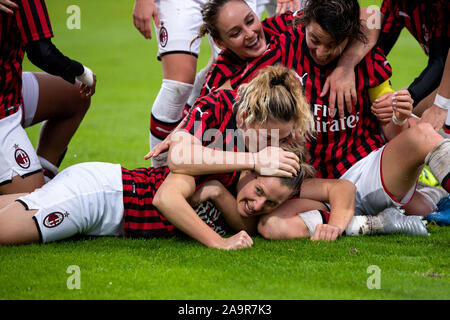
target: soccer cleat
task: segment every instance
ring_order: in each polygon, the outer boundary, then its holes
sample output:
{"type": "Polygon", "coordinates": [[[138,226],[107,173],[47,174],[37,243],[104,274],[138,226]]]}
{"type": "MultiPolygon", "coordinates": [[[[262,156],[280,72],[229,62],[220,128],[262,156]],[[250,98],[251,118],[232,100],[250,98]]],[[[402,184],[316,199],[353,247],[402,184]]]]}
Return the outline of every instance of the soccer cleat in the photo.
{"type": "Polygon", "coordinates": [[[421,216],[407,216],[402,213],[401,210],[395,207],[389,207],[384,210],[377,215],[372,218],[379,218],[377,219],[369,220],[369,227],[371,230],[371,234],[385,234],[402,233],[412,235],[423,236],[427,236],[429,235],[425,227],[426,221],[423,220],[421,216]]]}
{"type": "Polygon", "coordinates": [[[426,220],[429,221],[433,221],[437,223],[437,224],[441,226],[445,226],[450,225],[450,196],[447,196],[438,202],[436,211],[426,216],[426,220]]]}
{"type": "Polygon", "coordinates": [[[425,166],[421,173],[419,177],[419,182],[432,186],[439,186],[439,181],[435,178],[430,169],[428,166],[425,166]]]}

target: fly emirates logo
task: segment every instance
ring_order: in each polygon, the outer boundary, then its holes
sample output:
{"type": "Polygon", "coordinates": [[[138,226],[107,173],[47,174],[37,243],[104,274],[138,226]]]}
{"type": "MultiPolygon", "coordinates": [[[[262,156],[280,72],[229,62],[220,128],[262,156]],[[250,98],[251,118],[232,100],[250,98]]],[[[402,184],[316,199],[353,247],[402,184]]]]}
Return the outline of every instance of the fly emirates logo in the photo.
{"type": "Polygon", "coordinates": [[[314,104],[314,114],[316,130],[318,132],[334,132],[351,128],[355,128],[359,120],[359,112],[356,113],[356,115],[347,115],[339,119],[339,114],[336,109],[335,117],[336,119],[331,119],[328,117],[329,113],[329,109],[328,106],[319,104],[314,104]]]}

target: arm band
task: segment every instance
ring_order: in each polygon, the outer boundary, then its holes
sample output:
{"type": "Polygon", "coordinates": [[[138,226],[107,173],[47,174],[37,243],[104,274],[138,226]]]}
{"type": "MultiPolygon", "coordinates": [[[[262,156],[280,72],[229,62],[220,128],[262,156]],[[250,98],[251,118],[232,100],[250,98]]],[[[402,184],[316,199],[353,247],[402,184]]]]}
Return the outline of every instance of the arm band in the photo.
{"type": "Polygon", "coordinates": [[[448,98],[446,98],[438,94],[437,93],[434,102],[435,105],[443,109],[449,110],[450,108],[450,99],[448,98]]]}
{"type": "Polygon", "coordinates": [[[75,78],[83,74],[84,68],[82,64],[63,55],[53,44],[50,39],[42,39],[44,40],[35,41],[28,43],[25,49],[29,60],[35,65],[47,73],[58,76],[73,84],[75,83],[75,78]]]}
{"type": "Polygon", "coordinates": [[[386,93],[391,92],[395,92],[392,88],[389,80],[386,80],[386,81],[379,85],[379,86],[372,88],[369,89],[369,97],[371,102],[373,103],[373,101],[386,93]]]}

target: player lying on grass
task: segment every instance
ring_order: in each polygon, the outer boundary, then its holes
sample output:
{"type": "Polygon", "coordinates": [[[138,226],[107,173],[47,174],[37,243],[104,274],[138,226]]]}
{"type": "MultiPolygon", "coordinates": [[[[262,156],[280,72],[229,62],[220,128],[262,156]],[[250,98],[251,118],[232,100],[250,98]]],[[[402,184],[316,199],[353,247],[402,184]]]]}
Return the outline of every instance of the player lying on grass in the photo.
{"type": "MultiPolygon", "coordinates": [[[[207,246],[222,249],[239,249],[252,246],[253,242],[249,234],[255,233],[258,217],[271,212],[287,199],[301,192],[306,198],[331,202],[339,198],[333,215],[322,212],[329,224],[319,224],[311,240],[335,240],[341,233],[339,228],[345,228],[353,217],[355,189],[353,184],[345,180],[325,179],[308,179],[302,184],[304,178],[311,175],[310,166],[302,164],[297,174],[291,177],[273,177],[261,176],[252,171],[246,171],[197,177],[170,173],[168,167],[128,170],[117,164],[91,162],[74,165],[64,170],[48,183],[31,193],[0,196],[0,245],[44,243],[65,239],[75,235],[140,237],[165,237],[174,235],[180,230],[207,246]],[[207,212],[205,217],[204,207],[198,207],[198,203],[211,199],[223,214],[213,211],[207,212]],[[238,233],[230,237],[222,237],[228,227],[238,233]],[[197,208],[197,214],[191,206],[197,208]],[[203,215],[204,221],[198,216],[203,215]]],[[[388,216],[383,220],[373,220],[383,224],[373,229],[374,233],[404,232],[418,234],[427,234],[418,217],[404,217],[403,221],[388,216]]],[[[359,224],[362,229],[366,226],[355,220],[351,225],[359,224]]]]}
{"type": "MultiPolygon", "coordinates": [[[[0,196],[0,244],[23,244],[61,240],[79,234],[96,236],[159,237],[175,235],[177,228],[207,246],[223,249],[238,249],[251,246],[253,242],[248,233],[254,233],[258,215],[269,213],[290,197],[299,192],[304,176],[308,175],[308,165],[302,164],[297,174],[290,177],[264,177],[248,170],[237,172],[196,177],[180,174],[172,174],[168,167],[128,170],[117,164],[93,162],[74,165],[64,170],[48,183],[31,193],[0,196]],[[209,199],[217,201],[219,196],[218,206],[224,214],[225,221],[237,234],[228,238],[222,237],[199,218],[188,201],[195,203],[209,199]],[[182,212],[174,218],[173,211],[182,212]],[[236,194],[235,198],[224,187],[236,194]]],[[[335,221],[340,223],[345,227],[353,216],[354,198],[354,186],[348,181],[326,180],[318,187],[313,183],[308,183],[300,190],[320,198],[340,197],[338,212],[340,216],[333,217],[335,221]]],[[[328,239],[318,236],[314,239],[328,239]]]]}

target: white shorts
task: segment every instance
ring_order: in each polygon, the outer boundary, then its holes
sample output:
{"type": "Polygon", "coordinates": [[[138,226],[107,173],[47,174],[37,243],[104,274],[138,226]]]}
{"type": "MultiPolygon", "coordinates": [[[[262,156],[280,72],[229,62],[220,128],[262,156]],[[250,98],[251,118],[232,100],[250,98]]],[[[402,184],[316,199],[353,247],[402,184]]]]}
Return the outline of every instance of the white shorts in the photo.
{"type": "MultiPolygon", "coordinates": [[[[162,24],[161,28],[155,27],[158,44],[158,59],[162,56],[169,53],[184,53],[191,54],[197,57],[200,52],[200,47],[201,39],[197,39],[191,44],[192,40],[197,37],[199,30],[203,23],[202,19],[201,10],[204,4],[208,0],[155,0],[154,2],[157,8],[159,17],[162,24]]],[[[256,11],[256,2],[259,0],[245,0],[253,10],[256,11]]],[[[212,49],[217,52],[217,47],[212,49]]]]}
{"type": "Polygon", "coordinates": [[[53,179],[42,187],[29,194],[18,199],[28,210],[38,210],[34,217],[42,243],[60,240],[79,234],[95,236],[119,236],[123,234],[123,218],[124,214],[123,197],[123,188],[121,166],[117,164],[94,162],[88,162],[74,165],[62,171],[53,179]]]}
{"type": "Polygon", "coordinates": [[[382,180],[381,171],[381,160],[384,147],[380,149],[372,152],[367,156],[356,163],[343,175],[339,178],[348,180],[354,183],[356,187],[356,192],[355,215],[376,215],[387,207],[400,206],[409,202],[414,194],[416,187],[410,189],[400,202],[396,201],[386,189],[382,180]]]}
{"type": "Polygon", "coordinates": [[[0,185],[10,183],[13,177],[18,175],[24,177],[25,177],[38,172],[42,170],[40,163],[34,148],[22,126],[22,107],[19,107],[19,110],[15,113],[7,117],[0,120],[0,185]]]}
{"type": "Polygon", "coordinates": [[[22,72],[22,91],[24,107],[23,123],[23,127],[26,128],[31,125],[35,115],[39,98],[39,87],[38,82],[35,76],[32,72],[22,72]]]}

